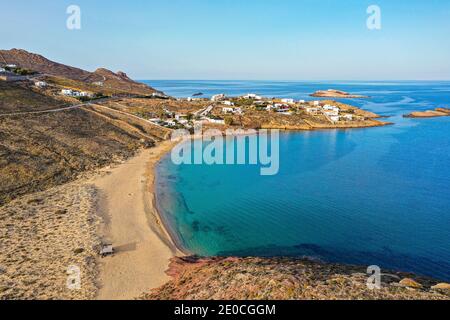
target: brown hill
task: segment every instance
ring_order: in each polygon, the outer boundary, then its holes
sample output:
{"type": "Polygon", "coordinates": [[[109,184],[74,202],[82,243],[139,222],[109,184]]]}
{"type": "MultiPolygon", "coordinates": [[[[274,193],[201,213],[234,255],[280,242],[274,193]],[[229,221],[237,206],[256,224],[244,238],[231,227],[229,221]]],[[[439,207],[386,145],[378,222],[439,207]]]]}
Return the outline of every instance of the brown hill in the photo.
{"type": "Polygon", "coordinates": [[[38,54],[32,53],[22,49],[13,49],[9,50],[0,50],[0,64],[14,64],[19,67],[35,71],[39,73],[82,82],[89,84],[96,84],[107,89],[111,89],[123,91],[130,94],[149,95],[158,91],[144,84],[131,80],[126,74],[122,72],[115,73],[107,69],[101,68],[91,72],[52,61],[38,54]]]}
{"type": "Polygon", "coordinates": [[[147,123],[119,114],[113,114],[93,105],[84,108],[70,109],[55,112],[9,116],[5,115],[17,112],[39,111],[62,108],[61,102],[50,97],[34,92],[15,84],[0,81],[0,206],[22,195],[39,191],[76,179],[81,173],[90,171],[131,156],[139,149],[151,146],[167,134],[163,129],[150,127],[147,123]]]}

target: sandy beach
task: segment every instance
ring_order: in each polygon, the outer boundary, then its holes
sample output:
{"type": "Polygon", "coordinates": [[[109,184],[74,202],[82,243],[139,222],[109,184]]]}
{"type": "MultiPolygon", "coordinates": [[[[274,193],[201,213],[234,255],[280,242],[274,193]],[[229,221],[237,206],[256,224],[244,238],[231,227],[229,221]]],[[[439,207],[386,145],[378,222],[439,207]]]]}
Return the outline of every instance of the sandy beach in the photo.
{"type": "Polygon", "coordinates": [[[169,278],[165,273],[168,267],[169,261],[174,255],[181,254],[172,243],[160,220],[154,204],[154,167],[162,156],[171,149],[174,144],[168,140],[153,148],[142,151],[139,155],[110,170],[102,177],[94,179],[93,183],[97,188],[99,199],[98,211],[103,219],[100,228],[100,234],[103,241],[110,242],[114,245],[116,252],[114,256],[99,259],[99,292],[98,299],[134,299],[146,292],[165,283],[169,278]]]}
{"type": "Polygon", "coordinates": [[[0,299],[63,299],[67,300],[90,299],[134,299],[165,283],[169,278],[165,273],[168,267],[170,259],[176,255],[182,255],[172,243],[160,220],[154,204],[154,168],[161,157],[173,147],[173,142],[165,141],[153,148],[142,150],[135,156],[121,163],[103,169],[95,173],[86,173],[76,181],[17,199],[0,208],[0,299]],[[67,283],[71,266],[76,266],[80,272],[80,288],[74,290],[68,287],[67,283]],[[101,243],[106,241],[113,244],[116,251],[114,256],[100,258],[98,254],[101,243]]]}

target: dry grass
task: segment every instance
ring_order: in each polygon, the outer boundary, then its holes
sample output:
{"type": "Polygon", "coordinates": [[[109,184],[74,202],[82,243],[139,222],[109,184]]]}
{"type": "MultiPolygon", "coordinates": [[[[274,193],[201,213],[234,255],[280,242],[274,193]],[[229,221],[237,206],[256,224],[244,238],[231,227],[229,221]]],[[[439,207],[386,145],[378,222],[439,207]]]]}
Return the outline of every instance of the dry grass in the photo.
{"type": "Polygon", "coordinates": [[[7,299],[93,299],[97,293],[96,280],[97,276],[96,259],[99,241],[96,235],[99,221],[96,217],[95,189],[91,186],[78,183],[72,183],[18,199],[0,208],[0,300],[7,299]],[[67,270],[72,265],[79,267],[81,272],[81,290],[69,290],[66,284],[68,277],[67,270]]]}

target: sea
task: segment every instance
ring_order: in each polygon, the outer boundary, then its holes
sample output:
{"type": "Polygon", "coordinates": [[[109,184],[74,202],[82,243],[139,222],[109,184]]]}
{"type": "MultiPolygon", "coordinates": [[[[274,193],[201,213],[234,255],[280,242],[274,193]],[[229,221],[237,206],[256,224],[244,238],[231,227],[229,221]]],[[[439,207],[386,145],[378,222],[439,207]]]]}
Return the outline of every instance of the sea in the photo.
{"type": "Polygon", "coordinates": [[[262,176],[258,165],[175,165],[168,154],[158,165],[156,187],[158,209],[175,241],[187,252],[204,256],[270,256],[307,257],[329,262],[369,266],[375,264],[383,270],[398,270],[450,281],[450,117],[423,119],[403,118],[409,112],[450,106],[450,82],[426,81],[229,81],[147,80],[146,83],[174,97],[188,97],[201,92],[205,98],[221,92],[231,96],[254,93],[267,97],[275,97],[316,100],[308,95],[318,90],[337,89],[370,97],[366,99],[337,99],[343,102],[377,113],[394,125],[363,129],[321,130],[309,132],[280,132],[280,165],[278,175],[262,176]]]}

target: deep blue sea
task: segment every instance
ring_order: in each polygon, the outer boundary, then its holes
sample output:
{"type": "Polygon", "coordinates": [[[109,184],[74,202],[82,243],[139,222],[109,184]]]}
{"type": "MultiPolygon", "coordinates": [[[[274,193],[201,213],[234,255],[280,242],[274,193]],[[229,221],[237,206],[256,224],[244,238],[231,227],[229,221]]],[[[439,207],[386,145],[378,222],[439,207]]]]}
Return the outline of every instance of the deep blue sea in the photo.
{"type": "Polygon", "coordinates": [[[274,176],[261,176],[258,166],[200,165],[175,165],[166,156],[157,169],[157,200],[159,208],[175,238],[188,251],[201,255],[282,256],[309,256],[332,262],[366,265],[378,265],[383,269],[409,271],[438,278],[446,281],[450,281],[450,117],[427,119],[409,119],[401,117],[406,113],[443,106],[450,107],[450,82],[344,82],[202,81],[146,81],[152,86],[174,96],[183,97],[202,91],[207,97],[217,93],[236,95],[253,92],[270,97],[289,97],[310,100],[309,94],[317,90],[333,88],[372,97],[368,99],[341,100],[387,117],[395,125],[378,128],[281,133],[280,141],[280,172],[274,176]]]}

